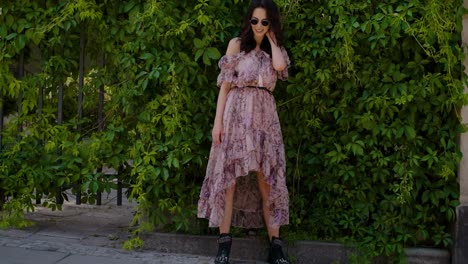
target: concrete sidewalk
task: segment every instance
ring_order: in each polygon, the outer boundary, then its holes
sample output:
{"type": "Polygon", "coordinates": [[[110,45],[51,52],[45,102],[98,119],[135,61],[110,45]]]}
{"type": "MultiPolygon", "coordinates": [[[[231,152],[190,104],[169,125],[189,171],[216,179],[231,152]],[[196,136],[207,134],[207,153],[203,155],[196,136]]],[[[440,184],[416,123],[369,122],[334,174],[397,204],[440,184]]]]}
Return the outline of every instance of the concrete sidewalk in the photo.
{"type": "Polygon", "coordinates": [[[94,246],[85,246],[78,243],[66,242],[66,239],[57,239],[61,242],[56,242],[48,240],[39,240],[33,237],[29,236],[22,238],[9,237],[1,235],[0,240],[0,264],[80,264],[84,263],[89,264],[147,264],[151,263],[178,264],[186,263],[190,264],[203,263],[212,263],[212,258],[192,255],[172,254],[167,254],[155,252],[130,252],[118,249],[94,246]]]}
{"type": "MultiPolygon", "coordinates": [[[[11,229],[7,230],[0,230],[0,264],[76,264],[80,263],[95,264],[105,264],[109,263],[116,264],[183,263],[193,264],[200,263],[213,263],[212,257],[183,254],[177,254],[158,252],[152,250],[128,251],[122,249],[122,245],[130,236],[128,226],[132,219],[132,215],[135,204],[130,203],[124,199],[122,206],[116,206],[116,192],[109,195],[103,193],[102,206],[88,205],[75,205],[73,200],[65,201],[62,211],[52,211],[39,205],[34,213],[27,213],[27,218],[35,223],[33,227],[22,230],[11,229]]],[[[75,199],[72,195],[68,194],[70,199],[75,199]]]]}
{"type": "MultiPolygon", "coordinates": [[[[196,264],[213,263],[213,257],[216,253],[216,236],[198,236],[178,234],[156,233],[143,234],[144,250],[128,251],[122,249],[122,245],[130,236],[128,229],[129,224],[132,220],[135,205],[123,199],[123,206],[116,206],[116,191],[109,195],[103,193],[102,206],[88,205],[75,205],[73,195],[69,194],[70,202],[65,201],[61,211],[54,211],[37,205],[35,212],[26,214],[27,218],[35,223],[34,227],[21,230],[0,230],[0,264],[111,264],[142,264],[159,263],[176,264],[180,263],[189,264],[196,264]]],[[[348,263],[350,255],[355,251],[341,244],[316,241],[296,241],[291,244],[287,244],[285,250],[294,262],[298,264],[315,264],[348,263]]],[[[244,264],[265,263],[268,252],[268,246],[267,242],[255,236],[250,237],[234,238],[230,264],[244,264]]],[[[450,254],[447,250],[418,248],[410,248],[406,250],[409,264],[450,264],[450,254]]]]}

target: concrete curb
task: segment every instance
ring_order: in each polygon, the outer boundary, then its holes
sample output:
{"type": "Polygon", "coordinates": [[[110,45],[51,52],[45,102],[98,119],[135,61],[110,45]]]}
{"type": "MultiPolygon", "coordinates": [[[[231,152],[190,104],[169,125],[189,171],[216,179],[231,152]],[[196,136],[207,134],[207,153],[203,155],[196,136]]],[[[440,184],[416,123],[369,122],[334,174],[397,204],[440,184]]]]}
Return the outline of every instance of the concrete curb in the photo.
{"type": "MultiPolygon", "coordinates": [[[[212,256],[216,254],[216,236],[199,236],[178,234],[160,233],[150,233],[143,236],[145,250],[153,250],[165,253],[181,253],[197,255],[212,256]]],[[[316,264],[347,263],[354,250],[341,244],[312,241],[297,241],[296,243],[287,245],[286,251],[292,261],[298,264],[316,264]]],[[[262,263],[267,259],[268,251],[268,245],[267,241],[254,237],[250,238],[234,238],[231,253],[232,258],[237,259],[242,259],[249,262],[262,263]]],[[[449,250],[422,248],[405,248],[408,264],[450,264],[450,255],[449,250]]],[[[389,263],[386,259],[380,258],[374,263],[389,263]]]]}

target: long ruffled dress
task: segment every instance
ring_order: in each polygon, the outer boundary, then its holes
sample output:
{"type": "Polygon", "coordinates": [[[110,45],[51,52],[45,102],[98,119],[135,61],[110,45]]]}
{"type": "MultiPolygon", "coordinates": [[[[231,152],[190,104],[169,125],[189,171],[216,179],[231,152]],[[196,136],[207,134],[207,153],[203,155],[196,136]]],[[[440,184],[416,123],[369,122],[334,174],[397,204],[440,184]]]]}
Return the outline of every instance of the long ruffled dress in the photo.
{"type": "MultiPolygon", "coordinates": [[[[274,90],[277,79],[285,80],[288,76],[287,68],[280,72],[275,71],[269,54],[261,50],[253,50],[248,53],[243,52],[233,55],[225,55],[219,60],[220,73],[217,80],[218,87],[224,82],[231,82],[231,88],[227,96],[223,119],[224,134],[220,144],[212,144],[205,178],[202,187],[198,204],[198,217],[209,219],[209,227],[219,227],[223,219],[226,189],[236,182],[236,190],[234,196],[232,226],[248,228],[259,228],[264,226],[261,197],[259,190],[255,172],[262,172],[266,181],[270,186],[270,191],[268,201],[270,218],[269,226],[278,227],[289,223],[289,204],[288,191],[286,186],[284,145],[274,97],[268,91],[246,86],[259,86],[266,87],[270,92],[274,90]]],[[[289,57],[283,47],[282,52],[289,66],[289,57]]]]}

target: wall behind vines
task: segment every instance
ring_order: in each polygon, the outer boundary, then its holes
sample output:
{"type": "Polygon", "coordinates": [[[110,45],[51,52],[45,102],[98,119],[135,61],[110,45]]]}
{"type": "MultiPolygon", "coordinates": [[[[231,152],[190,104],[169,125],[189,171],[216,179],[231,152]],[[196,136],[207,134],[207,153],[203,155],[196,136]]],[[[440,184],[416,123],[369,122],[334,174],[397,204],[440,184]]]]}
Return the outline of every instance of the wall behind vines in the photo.
{"type": "MultiPolygon", "coordinates": [[[[119,169],[119,179],[131,186],[130,196],[138,201],[140,210],[135,219],[142,229],[154,226],[175,231],[209,233],[204,220],[196,220],[196,205],[210,146],[210,132],[215,109],[217,64],[230,39],[238,34],[242,16],[249,1],[237,0],[157,1],[130,0],[126,2],[83,0],[69,2],[44,0],[40,1],[9,1],[0,5],[0,86],[3,114],[12,117],[1,132],[0,196],[4,197],[4,210],[21,207],[32,209],[32,198],[40,193],[46,205],[56,208],[55,193],[68,189],[82,192],[83,201],[93,203],[97,192],[116,188],[115,183],[100,172],[104,165],[119,169]]],[[[278,0],[283,16],[284,35],[292,63],[289,82],[279,84],[275,92],[286,145],[288,180],[291,197],[291,225],[284,230],[289,238],[331,240],[356,244],[370,256],[379,255],[400,256],[404,246],[424,246],[451,247],[450,226],[454,219],[458,196],[456,168],[461,156],[456,143],[457,135],[463,131],[457,111],[464,103],[461,61],[463,54],[460,44],[462,1],[411,0],[359,1],[340,0],[322,1],[278,0]]]]}

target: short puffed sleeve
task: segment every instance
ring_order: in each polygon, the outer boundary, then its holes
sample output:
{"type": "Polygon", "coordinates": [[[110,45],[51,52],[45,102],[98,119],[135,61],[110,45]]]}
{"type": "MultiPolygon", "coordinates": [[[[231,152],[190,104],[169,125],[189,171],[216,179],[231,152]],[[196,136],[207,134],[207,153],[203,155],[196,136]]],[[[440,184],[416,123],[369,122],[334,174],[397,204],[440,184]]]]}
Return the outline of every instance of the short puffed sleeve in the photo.
{"type": "Polygon", "coordinates": [[[277,78],[281,80],[287,80],[289,76],[288,71],[289,66],[290,68],[290,60],[287,52],[285,48],[283,47],[281,47],[281,51],[284,58],[286,62],[287,66],[281,71],[277,71],[277,78]]]}
{"type": "Polygon", "coordinates": [[[233,54],[231,55],[226,55],[222,56],[218,63],[218,65],[221,71],[220,72],[217,79],[217,86],[221,88],[222,82],[235,83],[237,79],[236,65],[237,66],[239,58],[239,54],[233,54]]]}

